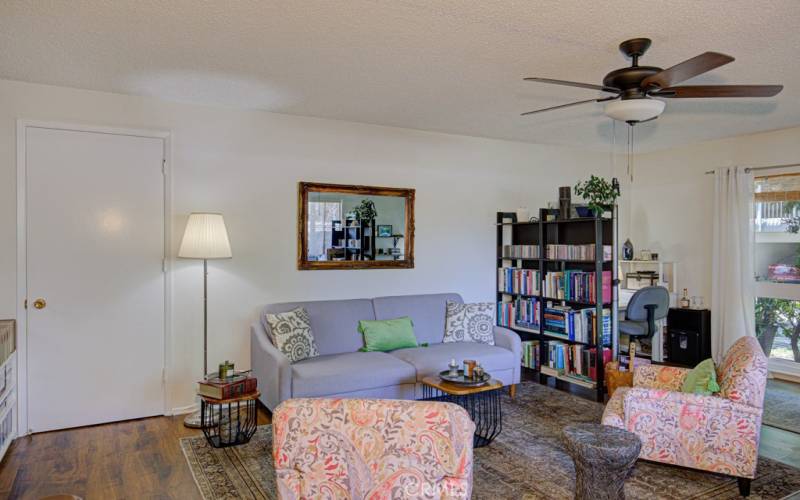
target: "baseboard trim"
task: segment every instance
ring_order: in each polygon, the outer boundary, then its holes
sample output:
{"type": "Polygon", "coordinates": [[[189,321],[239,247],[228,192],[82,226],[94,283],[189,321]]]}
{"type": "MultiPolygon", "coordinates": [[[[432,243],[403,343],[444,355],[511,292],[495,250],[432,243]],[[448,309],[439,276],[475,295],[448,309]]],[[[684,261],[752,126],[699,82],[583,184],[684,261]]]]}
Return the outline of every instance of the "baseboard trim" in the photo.
{"type": "Polygon", "coordinates": [[[186,414],[193,413],[199,410],[199,404],[193,402],[193,404],[185,406],[173,408],[168,415],[170,416],[186,414]]]}

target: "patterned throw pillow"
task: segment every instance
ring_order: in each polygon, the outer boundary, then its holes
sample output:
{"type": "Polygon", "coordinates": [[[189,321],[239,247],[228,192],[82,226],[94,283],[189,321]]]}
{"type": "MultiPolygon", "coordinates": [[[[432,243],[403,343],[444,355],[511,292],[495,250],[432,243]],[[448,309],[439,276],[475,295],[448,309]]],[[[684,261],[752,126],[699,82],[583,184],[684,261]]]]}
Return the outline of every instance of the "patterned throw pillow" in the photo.
{"type": "Polygon", "coordinates": [[[494,345],[494,331],[493,333],[495,307],[495,303],[484,303],[464,304],[448,301],[446,308],[446,322],[443,342],[476,342],[494,345]]]}
{"type": "Polygon", "coordinates": [[[291,363],[319,355],[311,329],[309,317],[305,309],[301,307],[285,313],[266,314],[266,320],[270,327],[275,347],[285,355],[291,363]]]}

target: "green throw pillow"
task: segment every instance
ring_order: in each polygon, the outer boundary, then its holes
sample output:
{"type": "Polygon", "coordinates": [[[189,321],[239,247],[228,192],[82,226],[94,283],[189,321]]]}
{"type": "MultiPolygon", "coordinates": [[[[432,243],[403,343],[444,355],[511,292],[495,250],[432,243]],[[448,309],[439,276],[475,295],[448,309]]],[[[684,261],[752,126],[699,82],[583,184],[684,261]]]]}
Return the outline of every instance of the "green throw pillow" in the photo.
{"type": "Polygon", "coordinates": [[[417,341],[414,333],[412,321],[410,317],[402,317],[400,318],[385,320],[360,320],[358,328],[359,332],[363,334],[365,347],[359,350],[366,352],[379,351],[384,352],[402,348],[417,347],[417,341]]]}
{"type": "Polygon", "coordinates": [[[721,391],[716,379],[716,374],[713,359],[709,358],[701,362],[687,374],[682,386],[682,392],[687,393],[692,393],[705,395],[709,395],[721,391]]]}

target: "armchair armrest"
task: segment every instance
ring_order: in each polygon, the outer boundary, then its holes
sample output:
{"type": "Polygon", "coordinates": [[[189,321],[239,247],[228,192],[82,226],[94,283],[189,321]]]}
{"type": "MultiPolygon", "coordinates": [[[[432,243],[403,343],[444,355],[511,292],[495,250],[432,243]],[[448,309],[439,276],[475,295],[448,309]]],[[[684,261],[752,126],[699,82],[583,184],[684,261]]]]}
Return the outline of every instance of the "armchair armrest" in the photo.
{"type": "Polygon", "coordinates": [[[762,410],[758,408],[724,398],[649,388],[633,387],[624,394],[624,428],[638,435],[643,442],[639,458],[748,478],[754,477],[757,458],[762,410]]]}
{"type": "Polygon", "coordinates": [[[494,333],[495,345],[506,349],[513,352],[515,363],[513,369],[513,377],[512,384],[516,384],[520,382],[521,376],[521,340],[518,334],[511,330],[510,329],[498,326],[494,326],[494,333]]]}
{"type": "Polygon", "coordinates": [[[251,326],[251,368],[258,381],[262,393],[261,400],[270,410],[274,410],[278,404],[292,396],[292,370],[288,358],[271,344],[263,327],[258,321],[251,326]]]}
{"type": "Polygon", "coordinates": [[[650,364],[637,367],[634,371],[633,387],[638,387],[678,391],[680,390],[686,376],[691,370],[684,368],[650,364]]]}

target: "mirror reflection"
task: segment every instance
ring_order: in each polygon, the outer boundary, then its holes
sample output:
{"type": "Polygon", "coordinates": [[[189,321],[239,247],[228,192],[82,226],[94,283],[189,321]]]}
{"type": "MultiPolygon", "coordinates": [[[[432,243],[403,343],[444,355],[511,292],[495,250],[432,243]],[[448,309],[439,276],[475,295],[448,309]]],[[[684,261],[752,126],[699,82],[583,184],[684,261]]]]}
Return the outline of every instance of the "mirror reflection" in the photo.
{"type": "Polygon", "coordinates": [[[309,192],[308,203],[308,242],[307,259],[311,261],[399,260],[405,259],[402,244],[405,219],[405,199],[397,196],[366,196],[336,193],[309,192]]]}
{"type": "Polygon", "coordinates": [[[409,235],[408,227],[413,227],[413,190],[405,189],[301,183],[300,201],[301,205],[301,260],[298,265],[302,269],[327,268],[403,267],[413,267],[409,253],[413,251],[413,234],[409,235]]]}

